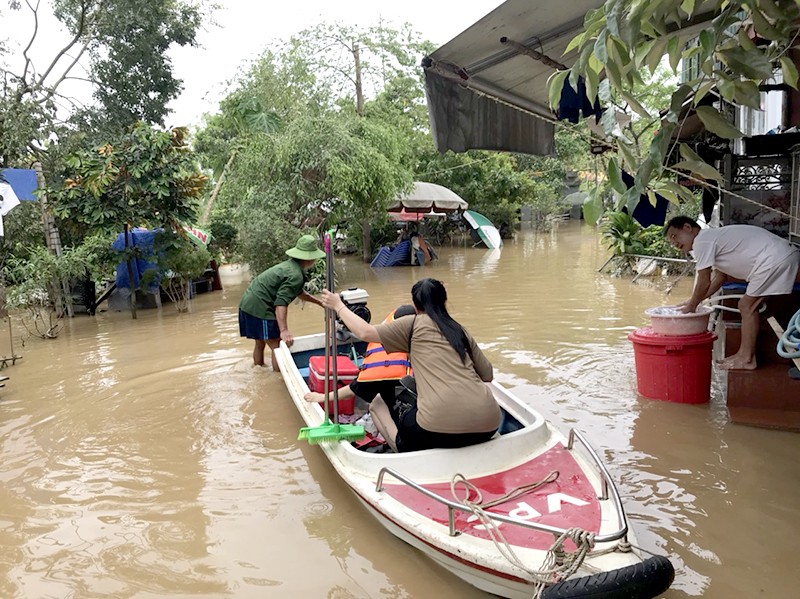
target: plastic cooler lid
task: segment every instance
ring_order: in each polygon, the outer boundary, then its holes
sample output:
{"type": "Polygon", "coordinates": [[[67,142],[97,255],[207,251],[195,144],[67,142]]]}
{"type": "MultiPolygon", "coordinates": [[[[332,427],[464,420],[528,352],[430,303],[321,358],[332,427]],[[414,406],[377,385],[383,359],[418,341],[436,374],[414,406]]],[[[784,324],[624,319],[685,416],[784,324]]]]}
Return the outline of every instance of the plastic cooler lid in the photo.
{"type": "Polygon", "coordinates": [[[707,331],[698,334],[690,335],[664,335],[656,333],[651,326],[636,329],[628,335],[628,339],[634,342],[646,345],[698,345],[707,343],[716,339],[717,337],[714,333],[707,331]]]}
{"type": "MultiPolygon", "coordinates": [[[[338,355],[336,360],[337,372],[337,376],[342,377],[352,377],[357,375],[359,370],[357,365],[347,356],[338,355]]],[[[309,370],[321,378],[324,377],[325,369],[325,356],[311,356],[309,359],[309,370]]],[[[333,362],[331,359],[330,364],[330,370],[332,374],[333,362]]]]}
{"type": "Polygon", "coordinates": [[[369,298],[368,292],[366,290],[359,288],[350,288],[340,292],[340,296],[342,300],[350,304],[361,303],[366,303],[369,298]]]}

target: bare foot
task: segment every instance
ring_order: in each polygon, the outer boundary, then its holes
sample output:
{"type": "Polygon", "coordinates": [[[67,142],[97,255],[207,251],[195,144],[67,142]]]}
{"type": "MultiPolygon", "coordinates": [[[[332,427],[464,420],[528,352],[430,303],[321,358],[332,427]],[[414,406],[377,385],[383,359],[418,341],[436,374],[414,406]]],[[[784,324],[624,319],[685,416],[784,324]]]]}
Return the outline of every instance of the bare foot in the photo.
{"type": "Polygon", "coordinates": [[[324,394],[317,392],[310,392],[304,395],[304,399],[309,402],[315,402],[319,403],[324,402],[324,394]]]}
{"type": "Polygon", "coordinates": [[[732,355],[717,363],[719,368],[725,370],[755,370],[757,367],[756,359],[748,360],[736,354],[732,355]]]}

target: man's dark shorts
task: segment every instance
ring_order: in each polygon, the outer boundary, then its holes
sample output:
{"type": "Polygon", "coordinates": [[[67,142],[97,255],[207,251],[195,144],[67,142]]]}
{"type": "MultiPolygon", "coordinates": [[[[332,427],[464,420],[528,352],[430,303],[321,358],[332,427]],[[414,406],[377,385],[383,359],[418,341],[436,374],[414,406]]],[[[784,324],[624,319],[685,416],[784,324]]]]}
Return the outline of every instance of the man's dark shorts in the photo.
{"type": "Polygon", "coordinates": [[[240,336],[252,339],[276,339],[280,337],[280,331],[276,320],[266,320],[251,315],[239,309],[239,322],[240,336]]]}

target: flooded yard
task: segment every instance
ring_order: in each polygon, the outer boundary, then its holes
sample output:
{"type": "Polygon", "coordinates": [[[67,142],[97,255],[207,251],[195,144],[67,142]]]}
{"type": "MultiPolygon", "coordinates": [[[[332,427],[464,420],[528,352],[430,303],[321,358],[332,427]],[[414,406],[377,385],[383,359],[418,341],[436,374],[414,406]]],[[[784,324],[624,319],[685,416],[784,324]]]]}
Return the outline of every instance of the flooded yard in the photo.
{"type": "MultiPolygon", "coordinates": [[[[141,310],[136,321],[126,311],[71,318],[57,340],[22,339],[24,330],[16,325],[15,350],[24,358],[1,372],[10,377],[0,395],[0,596],[12,598],[303,597],[358,598],[397,597],[480,597],[484,595],[427,560],[379,526],[330,470],[320,449],[295,440],[301,423],[278,374],[251,365],[252,342],[238,337],[237,305],[248,279],[244,270],[228,267],[223,272],[224,290],[197,296],[188,314],[179,314],[168,304],[161,310],[141,310]]],[[[448,289],[450,312],[470,330],[494,365],[497,380],[535,407],[562,432],[577,427],[597,449],[616,481],[641,548],[671,557],[677,577],[666,598],[793,597],[800,579],[793,563],[800,526],[800,435],[745,427],[727,422],[722,374],[714,372],[711,403],[702,405],[675,404],[638,398],[630,332],[647,323],[644,309],[684,300],[692,288],[688,277],[666,296],[669,279],[620,279],[596,272],[609,256],[590,227],[572,222],[551,234],[521,233],[498,252],[462,246],[439,248],[440,259],[428,266],[371,269],[352,256],[335,259],[339,287],[366,288],[374,321],[408,299],[412,283],[425,275],[441,279],[448,289]]],[[[295,336],[322,330],[323,314],[319,307],[292,305],[288,325],[295,336]]],[[[0,353],[8,353],[7,338],[0,335],[0,353]]]]}

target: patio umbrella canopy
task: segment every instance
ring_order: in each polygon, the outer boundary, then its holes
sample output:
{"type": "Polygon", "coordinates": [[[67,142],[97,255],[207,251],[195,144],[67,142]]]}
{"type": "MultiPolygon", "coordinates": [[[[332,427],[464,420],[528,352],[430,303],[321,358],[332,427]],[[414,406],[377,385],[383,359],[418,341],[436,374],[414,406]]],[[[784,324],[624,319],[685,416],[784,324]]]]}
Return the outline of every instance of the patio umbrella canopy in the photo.
{"type": "Polygon", "coordinates": [[[467,209],[463,214],[464,219],[466,220],[475,232],[478,239],[484,243],[487,248],[492,249],[498,249],[502,247],[503,243],[499,231],[488,218],[481,214],[467,209]]]}
{"type": "Polygon", "coordinates": [[[403,211],[417,213],[462,211],[468,209],[468,203],[450,189],[436,184],[424,182],[415,182],[411,191],[407,194],[399,196],[388,208],[388,212],[399,212],[403,211]]]}

